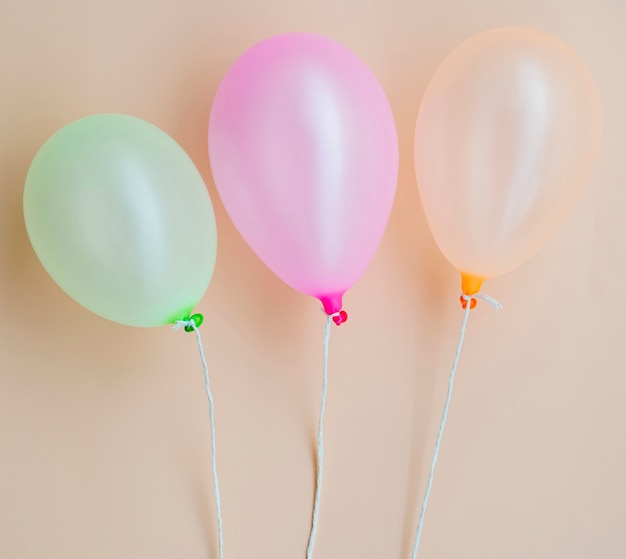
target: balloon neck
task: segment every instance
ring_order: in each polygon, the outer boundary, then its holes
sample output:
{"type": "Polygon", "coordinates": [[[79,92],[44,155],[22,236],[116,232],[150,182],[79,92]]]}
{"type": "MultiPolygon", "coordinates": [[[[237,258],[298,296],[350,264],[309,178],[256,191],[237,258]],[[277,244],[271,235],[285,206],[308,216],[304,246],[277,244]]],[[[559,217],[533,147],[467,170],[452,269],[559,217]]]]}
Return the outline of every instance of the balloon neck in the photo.
{"type": "MultiPolygon", "coordinates": [[[[479,292],[485,279],[484,277],[477,276],[465,273],[461,273],[462,279],[462,293],[467,296],[475,295],[479,292]]],[[[468,301],[461,295],[460,299],[463,309],[466,309],[468,301]]],[[[474,309],[477,304],[477,300],[473,298],[469,301],[470,305],[470,309],[474,309]]]]}
{"type": "Polygon", "coordinates": [[[344,292],[342,292],[323,296],[320,296],[319,298],[327,315],[330,316],[336,325],[340,325],[347,321],[348,316],[346,311],[342,310],[342,299],[344,292]]]}

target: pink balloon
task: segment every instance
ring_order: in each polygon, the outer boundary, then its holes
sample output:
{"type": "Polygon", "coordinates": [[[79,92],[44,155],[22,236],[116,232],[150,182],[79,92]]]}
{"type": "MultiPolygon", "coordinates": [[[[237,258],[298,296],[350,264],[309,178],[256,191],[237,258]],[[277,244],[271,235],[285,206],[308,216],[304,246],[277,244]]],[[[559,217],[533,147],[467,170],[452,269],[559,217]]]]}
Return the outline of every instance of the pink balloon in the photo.
{"type": "Polygon", "coordinates": [[[378,246],[388,220],[394,198],[398,171],[398,144],[394,118],[385,94],[373,74],[359,58],[345,47],[325,37],[304,33],[291,33],[270,38],[250,48],[232,66],[219,86],[212,108],[209,126],[209,154],[216,187],[228,214],[247,243],[272,271],[293,288],[320,299],[327,314],[341,311],[343,294],[357,281],[369,264],[378,246]]]}

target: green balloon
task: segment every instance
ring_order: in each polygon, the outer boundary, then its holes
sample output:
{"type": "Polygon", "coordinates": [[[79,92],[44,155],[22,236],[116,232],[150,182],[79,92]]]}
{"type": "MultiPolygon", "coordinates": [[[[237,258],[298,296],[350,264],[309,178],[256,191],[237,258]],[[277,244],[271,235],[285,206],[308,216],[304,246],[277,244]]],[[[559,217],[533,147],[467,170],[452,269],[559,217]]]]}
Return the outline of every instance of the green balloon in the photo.
{"type": "Polygon", "coordinates": [[[29,238],[39,259],[50,275],[63,290],[84,307],[110,320],[132,326],[149,327],[170,324],[179,319],[187,319],[207,289],[214,269],[217,245],[216,225],[212,204],[201,175],[188,155],[171,137],[154,125],[134,117],[115,114],[99,114],[80,119],[59,130],[47,140],[37,153],[29,169],[24,190],[24,215],[29,238]]]}

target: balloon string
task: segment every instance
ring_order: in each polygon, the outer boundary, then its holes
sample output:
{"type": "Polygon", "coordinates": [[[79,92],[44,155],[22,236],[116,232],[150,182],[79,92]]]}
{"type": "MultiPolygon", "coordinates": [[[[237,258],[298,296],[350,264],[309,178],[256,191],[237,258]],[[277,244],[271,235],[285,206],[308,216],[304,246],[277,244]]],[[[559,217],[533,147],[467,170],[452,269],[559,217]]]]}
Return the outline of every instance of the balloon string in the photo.
{"type": "Polygon", "coordinates": [[[208,367],[200,334],[198,327],[195,321],[190,319],[176,321],[174,328],[176,330],[182,327],[191,327],[194,331],[203,368],[205,388],[209,403],[209,416],[211,435],[212,461],[212,472],[217,516],[218,534],[218,541],[219,559],[223,559],[223,538],[221,504],[221,500],[217,470],[215,425],[214,414],[214,400],[210,385],[208,367]]]}
{"type": "Polygon", "coordinates": [[[328,315],[324,333],[323,352],[323,377],[321,403],[317,439],[317,473],[315,494],[311,528],[306,554],[307,559],[312,559],[318,523],[320,497],[321,493],[323,474],[323,461],[324,457],[323,434],[324,417],[326,404],[327,390],[328,366],[328,350],[331,325],[333,322],[333,317],[339,315],[339,313],[328,315]]]}
{"type": "Polygon", "coordinates": [[[467,295],[463,294],[462,297],[467,303],[463,317],[459,339],[454,358],[449,379],[447,393],[434,449],[430,467],[429,475],[423,500],[413,547],[411,559],[416,559],[420,544],[426,510],[428,505],[441,443],[452,395],[456,371],[464,340],[471,308],[471,300],[481,298],[490,304],[494,310],[501,310],[501,304],[491,297],[487,295],[479,294],[467,295]]]}

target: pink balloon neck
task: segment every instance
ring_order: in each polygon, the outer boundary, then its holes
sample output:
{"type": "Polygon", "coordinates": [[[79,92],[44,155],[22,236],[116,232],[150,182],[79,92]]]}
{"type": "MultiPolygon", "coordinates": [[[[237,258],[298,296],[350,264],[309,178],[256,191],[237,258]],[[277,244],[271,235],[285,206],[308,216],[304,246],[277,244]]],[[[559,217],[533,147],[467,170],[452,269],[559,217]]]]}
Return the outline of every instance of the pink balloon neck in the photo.
{"type": "Polygon", "coordinates": [[[339,325],[343,323],[347,320],[348,316],[346,312],[342,308],[343,303],[342,302],[343,292],[318,297],[322,304],[325,312],[330,316],[331,314],[335,324],[339,325]]]}

